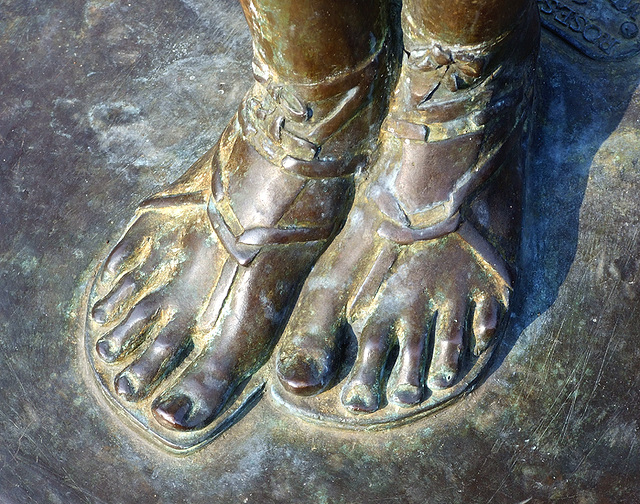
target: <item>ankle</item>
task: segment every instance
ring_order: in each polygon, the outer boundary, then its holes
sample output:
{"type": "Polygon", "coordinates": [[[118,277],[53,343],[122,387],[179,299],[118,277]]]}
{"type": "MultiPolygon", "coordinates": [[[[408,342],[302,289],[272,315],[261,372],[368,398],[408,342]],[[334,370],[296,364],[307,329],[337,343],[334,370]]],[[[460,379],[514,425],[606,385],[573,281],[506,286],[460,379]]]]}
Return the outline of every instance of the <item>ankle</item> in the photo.
{"type": "Polygon", "coordinates": [[[353,68],[314,83],[300,83],[282,79],[261,60],[254,58],[255,85],[242,104],[238,115],[241,128],[245,138],[265,159],[288,172],[293,171],[301,175],[310,175],[309,171],[316,172],[314,176],[341,176],[350,173],[363,164],[362,158],[371,151],[386,110],[389,77],[387,70],[388,44],[383,41],[372,55],[353,68]]]}
{"type": "MultiPolygon", "coordinates": [[[[513,28],[474,44],[447,43],[439,37],[427,32],[418,32],[407,19],[403,19],[405,54],[400,78],[392,99],[391,108],[392,115],[409,117],[416,111],[415,119],[422,123],[442,123],[466,116],[465,112],[482,112],[473,122],[486,122],[486,100],[496,101],[491,95],[510,89],[522,88],[524,80],[532,82],[532,72],[538,48],[540,26],[537,11],[527,11],[520,17],[519,21],[513,28]]],[[[433,140],[447,138],[441,136],[433,140]]]]}

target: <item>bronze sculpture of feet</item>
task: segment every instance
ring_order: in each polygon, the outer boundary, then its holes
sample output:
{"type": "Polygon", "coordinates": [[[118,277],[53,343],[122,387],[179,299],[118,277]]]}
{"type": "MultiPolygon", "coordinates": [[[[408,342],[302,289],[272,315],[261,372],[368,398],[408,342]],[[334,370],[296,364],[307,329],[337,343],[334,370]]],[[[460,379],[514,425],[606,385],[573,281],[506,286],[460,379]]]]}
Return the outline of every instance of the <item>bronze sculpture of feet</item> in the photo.
{"type": "Polygon", "coordinates": [[[153,437],[177,451],[199,448],[235,422],[261,396],[266,378],[277,376],[271,389],[279,403],[306,419],[354,428],[401,423],[431,412],[469,390],[487,368],[509,303],[519,232],[522,144],[531,103],[539,30],[537,11],[528,8],[501,15],[498,0],[487,0],[497,15],[459,34],[465,15],[441,14],[442,37],[429,32],[430,6],[416,0],[406,2],[401,13],[405,55],[390,103],[387,94],[396,73],[389,37],[388,2],[374,0],[371,10],[363,11],[364,0],[342,7],[337,0],[296,3],[291,0],[241,0],[254,39],[254,83],[216,145],[171,187],[141,205],[134,220],[105,261],[88,300],[85,349],[93,374],[112,405],[153,437]],[[258,374],[287,326],[272,367],[258,374]],[[352,361],[343,351],[350,331],[357,340],[352,361]],[[331,24],[327,19],[340,9],[345,11],[331,24]]]}

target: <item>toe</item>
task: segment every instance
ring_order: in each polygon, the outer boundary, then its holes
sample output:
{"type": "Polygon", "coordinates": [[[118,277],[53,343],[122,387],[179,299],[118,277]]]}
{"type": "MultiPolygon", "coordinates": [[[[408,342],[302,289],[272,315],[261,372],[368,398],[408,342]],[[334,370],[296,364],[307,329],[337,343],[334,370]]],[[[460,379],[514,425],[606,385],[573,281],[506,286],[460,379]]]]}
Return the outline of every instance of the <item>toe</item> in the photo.
{"type": "Polygon", "coordinates": [[[170,428],[181,430],[193,429],[195,425],[192,420],[193,402],[187,395],[180,394],[168,398],[157,400],[154,404],[152,408],[153,413],[158,422],[170,428]]]}
{"type": "Polygon", "coordinates": [[[325,255],[321,257],[303,288],[291,318],[283,335],[276,363],[277,374],[285,389],[298,395],[311,395],[319,393],[330,385],[338,371],[341,339],[344,326],[344,314],[350,274],[347,274],[333,262],[344,253],[338,251],[332,255],[325,255]]]}
{"type": "Polygon", "coordinates": [[[114,279],[130,270],[147,256],[151,249],[151,241],[150,237],[146,231],[148,226],[149,214],[143,214],[134,224],[118,244],[113,249],[108,256],[104,265],[101,280],[104,282],[114,279]]]}
{"type": "Polygon", "coordinates": [[[100,338],[96,344],[96,352],[103,361],[110,363],[115,361],[126,355],[139,346],[142,341],[144,336],[149,330],[156,318],[159,310],[155,305],[149,302],[141,301],[130,313],[124,321],[114,329],[107,334],[100,338]]]}
{"type": "Polygon", "coordinates": [[[211,423],[223,410],[229,398],[235,391],[240,380],[233,380],[231,373],[215,368],[215,362],[200,362],[190,367],[181,377],[178,385],[165,393],[155,400],[152,407],[153,413],[158,422],[170,428],[185,430],[200,429],[211,423]]]}
{"type": "Polygon", "coordinates": [[[320,392],[330,385],[337,372],[340,349],[339,335],[342,331],[341,303],[334,294],[314,292],[313,295],[301,298],[302,306],[312,306],[313,310],[297,309],[283,336],[283,341],[277,356],[276,365],[277,374],[285,389],[298,395],[312,395],[320,392]]]}
{"type": "Polygon", "coordinates": [[[419,317],[417,313],[424,312],[422,307],[419,312],[416,310],[406,314],[402,317],[404,329],[403,334],[400,338],[401,342],[399,357],[396,365],[397,371],[393,381],[394,385],[389,392],[389,401],[401,407],[407,407],[420,403],[423,397],[423,374],[425,349],[427,336],[426,323],[423,317],[419,317]]]}
{"type": "Polygon", "coordinates": [[[127,274],[121,278],[112,290],[102,299],[95,303],[92,310],[92,317],[98,324],[105,324],[114,318],[120,311],[122,307],[132,296],[136,289],[136,284],[132,274],[127,274]]]}
{"type": "Polygon", "coordinates": [[[399,406],[412,406],[419,403],[422,399],[422,380],[424,357],[424,352],[426,335],[422,332],[413,335],[400,346],[400,354],[396,363],[397,371],[392,389],[389,392],[389,401],[399,406]]]}
{"type": "Polygon", "coordinates": [[[369,323],[365,326],[358,341],[358,354],[349,378],[342,391],[341,398],[343,405],[348,409],[355,412],[374,412],[380,407],[382,383],[382,377],[391,346],[390,335],[393,322],[385,318],[369,323]]]}
{"type": "Polygon", "coordinates": [[[156,338],[135,361],[115,377],[115,388],[117,393],[126,400],[131,401],[139,400],[146,396],[158,382],[180,364],[192,349],[192,342],[187,332],[187,328],[177,321],[171,321],[161,329],[156,338]]]}
{"type": "Polygon", "coordinates": [[[434,354],[430,370],[429,387],[435,389],[443,389],[452,386],[458,373],[463,346],[464,310],[457,306],[446,307],[438,312],[434,337],[434,354]]]}
{"type": "Polygon", "coordinates": [[[379,408],[380,398],[380,393],[379,388],[368,384],[351,381],[343,388],[341,396],[342,403],[351,411],[359,413],[370,413],[374,412],[379,408]]]}
{"type": "Polygon", "coordinates": [[[395,387],[389,398],[389,401],[401,407],[409,407],[421,403],[423,396],[423,387],[419,384],[401,383],[395,387]]]}
{"type": "Polygon", "coordinates": [[[477,301],[474,313],[473,322],[474,345],[473,349],[474,355],[478,356],[487,349],[493,339],[499,322],[500,308],[499,302],[493,297],[483,297],[477,301]]]}
{"type": "Polygon", "coordinates": [[[287,354],[279,353],[276,364],[276,370],[278,378],[287,391],[300,395],[313,395],[318,393],[325,389],[330,382],[335,373],[334,366],[335,368],[333,354],[327,352],[320,356],[317,352],[313,352],[317,355],[313,356],[307,351],[300,350],[292,354],[287,354]]]}

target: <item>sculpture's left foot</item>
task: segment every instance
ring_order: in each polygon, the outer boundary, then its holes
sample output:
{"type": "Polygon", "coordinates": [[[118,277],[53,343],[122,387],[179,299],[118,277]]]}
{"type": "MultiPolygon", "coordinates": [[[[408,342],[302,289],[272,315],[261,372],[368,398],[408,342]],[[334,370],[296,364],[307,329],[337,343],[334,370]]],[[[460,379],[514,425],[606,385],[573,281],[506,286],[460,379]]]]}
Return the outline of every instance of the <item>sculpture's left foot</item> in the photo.
{"type": "MultiPolygon", "coordinates": [[[[510,267],[490,243],[470,223],[464,223],[454,231],[438,238],[400,244],[377,234],[386,221],[376,206],[364,199],[364,204],[355,206],[343,231],[320,259],[304,286],[277,355],[276,370],[283,389],[276,394],[300,412],[349,424],[384,423],[430,409],[458,395],[475,381],[488,362],[503,318],[508,309],[511,289],[510,267]],[[357,349],[354,362],[348,366],[344,358],[345,337],[350,330],[356,335],[357,349]],[[349,413],[375,413],[371,418],[350,417],[349,413]]],[[[500,179],[511,189],[514,180],[500,179]]]]}
{"type": "Polygon", "coordinates": [[[303,288],[277,356],[276,369],[281,385],[273,387],[276,397],[302,415],[346,425],[369,425],[394,421],[433,409],[469,390],[486,368],[509,303],[520,229],[522,142],[531,101],[539,25],[534,11],[517,28],[494,43],[473,47],[444,48],[434,40],[423,40],[425,47],[407,54],[381,137],[381,149],[367,180],[361,183],[344,229],[320,259],[303,288]],[[353,363],[347,362],[342,351],[349,330],[356,336],[357,350],[353,363]]]}

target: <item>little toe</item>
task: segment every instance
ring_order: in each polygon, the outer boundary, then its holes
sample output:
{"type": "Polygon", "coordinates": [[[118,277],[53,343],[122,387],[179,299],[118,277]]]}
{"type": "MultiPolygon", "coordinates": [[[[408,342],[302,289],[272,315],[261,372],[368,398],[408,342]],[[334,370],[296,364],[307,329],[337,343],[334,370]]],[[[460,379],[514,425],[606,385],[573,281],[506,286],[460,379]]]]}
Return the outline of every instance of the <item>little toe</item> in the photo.
{"type": "Polygon", "coordinates": [[[478,356],[487,349],[493,339],[499,322],[501,307],[499,302],[493,297],[483,297],[477,301],[474,313],[473,322],[474,345],[473,349],[474,355],[478,356]]]}
{"type": "Polygon", "coordinates": [[[444,389],[453,385],[458,374],[463,345],[464,310],[456,309],[448,309],[446,308],[438,312],[436,323],[434,349],[434,356],[431,365],[428,383],[429,387],[433,389],[444,389]]]}
{"type": "Polygon", "coordinates": [[[99,339],[96,344],[96,351],[100,358],[107,363],[111,363],[127,355],[133,350],[138,347],[143,340],[145,335],[155,320],[159,310],[151,303],[143,301],[134,307],[134,308],[123,322],[111,331],[99,339]]]}
{"type": "Polygon", "coordinates": [[[137,401],[147,396],[159,381],[181,363],[191,350],[193,345],[185,327],[175,321],[171,321],[161,329],[155,339],[136,360],[116,376],[114,384],[116,392],[124,399],[130,401],[137,401]]]}
{"type": "Polygon", "coordinates": [[[131,298],[136,289],[136,284],[132,274],[127,274],[121,278],[112,290],[103,298],[94,304],[91,314],[93,319],[100,324],[104,324],[112,320],[121,309],[127,300],[131,298]]]}
{"type": "Polygon", "coordinates": [[[152,408],[153,413],[158,422],[170,428],[182,430],[191,430],[200,429],[211,423],[218,416],[237,387],[237,381],[232,380],[230,374],[209,368],[205,363],[204,369],[200,369],[197,365],[187,370],[185,374],[180,378],[180,383],[173,389],[165,393],[154,401],[152,408]]]}

